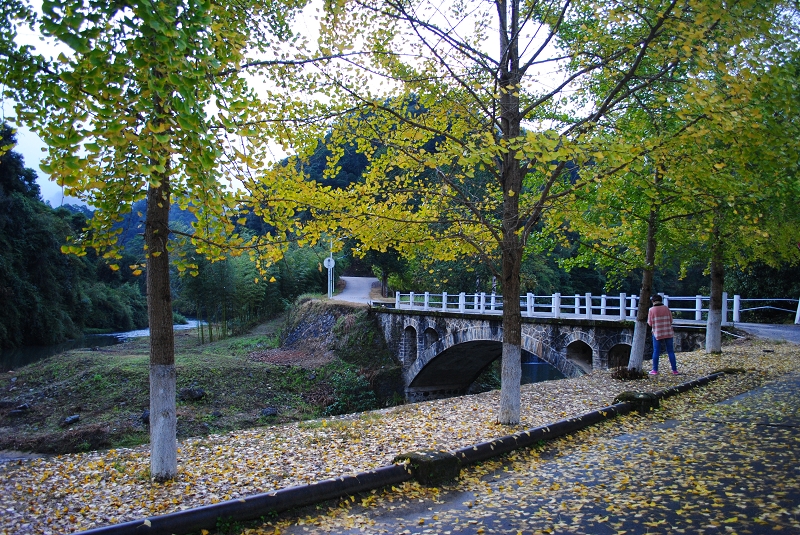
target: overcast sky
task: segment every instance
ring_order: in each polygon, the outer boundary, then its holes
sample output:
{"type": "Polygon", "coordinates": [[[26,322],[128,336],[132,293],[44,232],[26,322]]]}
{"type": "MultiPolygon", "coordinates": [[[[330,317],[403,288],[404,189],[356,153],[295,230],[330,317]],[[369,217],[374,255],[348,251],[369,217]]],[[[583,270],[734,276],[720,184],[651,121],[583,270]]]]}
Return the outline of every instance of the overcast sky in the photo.
{"type": "MultiPolygon", "coordinates": [[[[41,171],[39,165],[45,154],[42,150],[45,146],[42,140],[26,128],[14,125],[17,129],[17,145],[13,150],[23,156],[26,167],[33,169],[37,172],[42,199],[53,207],[57,207],[63,204],[84,204],[77,199],[70,197],[64,197],[61,188],[56,184],[49,180],[49,176],[41,171]]],[[[18,42],[35,46],[41,53],[56,55],[58,51],[63,49],[53,44],[52,40],[48,41],[43,40],[23,24],[18,29],[18,42]]],[[[6,122],[7,118],[15,116],[13,102],[3,99],[0,114],[0,120],[6,122]]],[[[29,0],[36,10],[41,11],[41,0],[29,0]]]]}
{"type": "MultiPolygon", "coordinates": [[[[42,172],[39,165],[45,154],[41,151],[45,146],[41,139],[26,128],[19,128],[16,133],[18,145],[13,150],[23,156],[25,166],[36,171],[42,199],[53,207],[57,207],[66,204],[84,204],[80,200],[70,197],[65,197],[60,186],[49,180],[48,175],[42,172]]],[[[4,105],[2,117],[13,116],[13,108],[7,101],[4,105]]]]}

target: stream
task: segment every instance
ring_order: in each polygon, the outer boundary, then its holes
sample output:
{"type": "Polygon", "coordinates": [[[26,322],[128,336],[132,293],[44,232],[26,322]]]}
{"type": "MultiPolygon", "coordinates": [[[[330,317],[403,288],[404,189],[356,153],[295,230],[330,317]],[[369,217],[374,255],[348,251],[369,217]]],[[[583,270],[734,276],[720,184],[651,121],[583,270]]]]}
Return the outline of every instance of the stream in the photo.
{"type": "MultiPolygon", "coordinates": [[[[7,372],[72,349],[101,347],[118,344],[130,339],[149,336],[149,329],[97,335],[87,335],[81,338],[64,342],[60,344],[45,346],[24,346],[0,351],[0,373],[7,372]]],[[[191,329],[198,327],[198,320],[189,319],[187,325],[173,325],[175,331],[191,329]]]]}

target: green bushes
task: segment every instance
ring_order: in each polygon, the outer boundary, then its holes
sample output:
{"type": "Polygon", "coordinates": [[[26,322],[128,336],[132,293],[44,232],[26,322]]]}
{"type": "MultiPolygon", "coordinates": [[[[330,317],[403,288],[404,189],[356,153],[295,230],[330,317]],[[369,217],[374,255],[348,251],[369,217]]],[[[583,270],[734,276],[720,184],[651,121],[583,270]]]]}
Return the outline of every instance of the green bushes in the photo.
{"type": "Polygon", "coordinates": [[[330,416],[371,410],[380,407],[377,398],[368,380],[360,374],[355,366],[345,364],[333,372],[329,380],[334,389],[336,402],[326,407],[324,412],[326,416],[330,416]]]}
{"type": "Polygon", "coordinates": [[[128,282],[117,288],[98,282],[88,284],[83,288],[82,297],[84,301],[83,327],[99,331],[126,331],[145,328],[148,324],[146,303],[137,286],[128,282]]]}

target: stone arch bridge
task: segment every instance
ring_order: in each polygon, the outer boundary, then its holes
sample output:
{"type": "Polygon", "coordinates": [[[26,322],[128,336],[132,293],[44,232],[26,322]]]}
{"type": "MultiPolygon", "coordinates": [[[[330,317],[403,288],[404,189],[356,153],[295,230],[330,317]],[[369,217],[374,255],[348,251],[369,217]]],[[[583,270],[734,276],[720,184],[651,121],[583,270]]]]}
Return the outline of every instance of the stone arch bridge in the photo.
{"type": "MultiPolygon", "coordinates": [[[[389,349],[402,366],[406,397],[409,402],[463,395],[484,369],[502,355],[502,319],[496,315],[422,310],[373,309],[382,328],[389,349]]],[[[627,364],[634,328],[633,321],[604,321],[580,319],[529,318],[522,316],[522,337],[523,363],[535,357],[551,365],[569,378],[596,370],[627,364]]],[[[704,343],[704,330],[697,327],[675,325],[675,351],[687,351],[697,349],[704,343]]],[[[652,352],[649,340],[646,355],[652,352]]]]}

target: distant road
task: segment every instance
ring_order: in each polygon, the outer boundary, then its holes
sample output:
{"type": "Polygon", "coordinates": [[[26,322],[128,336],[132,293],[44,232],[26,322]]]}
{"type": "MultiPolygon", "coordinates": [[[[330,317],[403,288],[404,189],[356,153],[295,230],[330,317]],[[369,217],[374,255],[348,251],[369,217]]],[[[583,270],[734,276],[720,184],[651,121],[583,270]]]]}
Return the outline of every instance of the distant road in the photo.
{"type": "Polygon", "coordinates": [[[358,303],[370,303],[370,291],[373,284],[379,282],[377,278],[373,277],[339,277],[346,284],[345,288],[341,293],[334,296],[333,299],[343,301],[358,303]]]}
{"type": "Polygon", "coordinates": [[[767,324],[745,323],[735,323],[734,326],[739,329],[749,333],[757,337],[775,340],[784,340],[795,343],[800,344],[800,325],[787,325],[767,324]]]}

